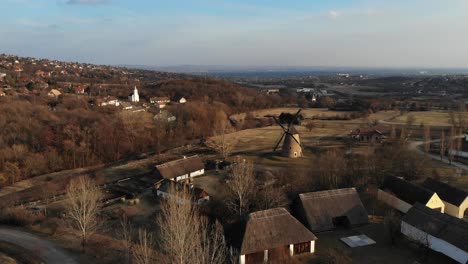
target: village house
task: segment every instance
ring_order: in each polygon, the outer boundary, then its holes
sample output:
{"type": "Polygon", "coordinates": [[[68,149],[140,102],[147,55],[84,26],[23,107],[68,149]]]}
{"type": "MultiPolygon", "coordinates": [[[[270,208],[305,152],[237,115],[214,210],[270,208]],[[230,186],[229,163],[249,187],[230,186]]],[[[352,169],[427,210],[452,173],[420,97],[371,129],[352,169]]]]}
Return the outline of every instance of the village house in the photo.
{"type": "Polygon", "coordinates": [[[78,86],[77,86],[73,88],[76,95],[77,94],[84,94],[86,90],[88,87],[85,85],[80,85],[78,86]]]}
{"type": "Polygon", "coordinates": [[[132,112],[135,113],[141,112],[145,112],[146,110],[144,107],[140,106],[133,106],[131,109],[132,112]]]}
{"type": "Polygon", "coordinates": [[[435,192],[418,185],[396,177],[389,176],[385,178],[383,184],[378,191],[378,200],[383,202],[392,207],[404,213],[405,213],[417,202],[421,203],[430,208],[444,213],[445,207],[443,202],[435,192]]]}
{"type": "Polygon", "coordinates": [[[176,117],[169,112],[167,111],[162,111],[159,113],[154,115],[154,120],[164,122],[172,122],[176,121],[176,117]]]}
{"type": "Polygon", "coordinates": [[[154,188],[157,197],[164,199],[171,197],[176,198],[179,203],[189,203],[197,205],[202,205],[207,202],[208,202],[210,198],[208,194],[202,189],[186,183],[182,182],[178,182],[167,179],[163,179],[154,184],[154,188]],[[179,194],[177,198],[173,196],[179,194]]]}
{"type": "Polygon", "coordinates": [[[157,109],[161,109],[165,108],[168,103],[170,103],[170,99],[167,97],[154,97],[150,98],[150,103],[153,104],[159,108],[157,109]]]}
{"type": "Polygon", "coordinates": [[[244,264],[265,263],[271,260],[284,263],[288,263],[287,259],[291,256],[300,254],[315,253],[315,242],[318,238],[288,212],[285,208],[275,208],[267,210],[255,212],[249,214],[242,242],[240,253],[239,263],[244,264]]]}
{"type": "Polygon", "coordinates": [[[299,212],[307,226],[314,232],[319,232],[332,230],[339,226],[352,227],[369,224],[368,214],[362,203],[358,194],[355,188],[347,188],[343,189],[339,189],[322,191],[299,194],[300,205],[299,206],[299,212]]]}
{"type": "Polygon", "coordinates": [[[176,96],[172,98],[172,101],[180,104],[185,104],[187,102],[186,98],[185,98],[181,96],[176,96]]]}
{"type": "Polygon", "coordinates": [[[465,213],[468,206],[468,193],[460,189],[439,181],[431,178],[427,178],[423,183],[422,186],[437,193],[437,194],[442,200],[445,206],[445,213],[458,218],[464,218],[465,213]]]}
{"type": "Polygon", "coordinates": [[[156,171],[158,175],[164,179],[167,179],[175,181],[190,180],[195,177],[200,176],[204,174],[204,163],[198,155],[195,155],[190,157],[185,157],[181,159],[172,161],[162,164],[156,166],[156,171]]]}
{"type": "Polygon", "coordinates": [[[121,102],[120,105],[121,106],[123,110],[131,110],[133,109],[133,105],[131,103],[127,102],[121,102]]]}
{"type": "Polygon", "coordinates": [[[429,248],[435,251],[443,254],[462,264],[468,263],[468,222],[430,209],[423,205],[418,203],[411,208],[403,218],[401,224],[401,233],[403,234],[411,240],[416,241],[429,248]]]}
{"type": "Polygon", "coordinates": [[[1,88],[0,90],[0,97],[2,97],[6,96],[6,94],[1,88]]]}
{"type": "Polygon", "coordinates": [[[112,96],[106,96],[108,97],[101,98],[96,100],[97,105],[100,106],[120,106],[120,103],[118,99],[112,96]]]}
{"type": "Polygon", "coordinates": [[[358,129],[352,130],[349,134],[350,137],[358,141],[365,142],[381,142],[386,138],[381,131],[375,128],[370,128],[372,129],[358,129]]]}
{"type": "Polygon", "coordinates": [[[55,89],[51,89],[53,90],[49,91],[47,95],[50,97],[57,99],[62,93],[59,90],[55,89]]]}
{"type": "Polygon", "coordinates": [[[135,85],[133,93],[128,96],[130,97],[128,97],[130,102],[139,102],[139,95],[137,87],[135,85]]]}
{"type": "Polygon", "coordinates": [[[269,95],[273,94],[277,94],[281,91],[278,89],[266,89],[262,90],[263,92],[269,95]]]}

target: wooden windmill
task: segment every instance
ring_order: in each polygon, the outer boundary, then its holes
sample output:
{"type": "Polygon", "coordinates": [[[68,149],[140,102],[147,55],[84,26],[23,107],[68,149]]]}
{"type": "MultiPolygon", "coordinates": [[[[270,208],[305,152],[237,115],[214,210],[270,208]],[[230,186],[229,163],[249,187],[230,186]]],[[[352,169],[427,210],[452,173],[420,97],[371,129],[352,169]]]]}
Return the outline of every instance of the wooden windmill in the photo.
{"type": "Polygon", "coordinates": [[[302,109],[299,109],[297,112],[289,122],[286,128],[275,116],[274,119],[279,126],[283,129],[283,133],[273,150],[275,153],[282,140],[283,142],[283,138],[284,140],[282,147],[281,155],[286,157],[293,158],[303,157],[302,147],[301,145],[298,131],[295,129],[294,124],[298,119],[298,117],[302,109]]]}

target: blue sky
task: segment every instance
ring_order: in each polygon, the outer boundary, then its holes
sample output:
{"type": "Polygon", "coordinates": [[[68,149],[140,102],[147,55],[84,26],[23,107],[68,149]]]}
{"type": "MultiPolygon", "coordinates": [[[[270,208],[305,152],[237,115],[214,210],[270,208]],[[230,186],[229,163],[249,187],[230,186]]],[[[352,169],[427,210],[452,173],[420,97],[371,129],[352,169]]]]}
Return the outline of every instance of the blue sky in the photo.
{"type": "Polygon", "coordinates": [[[3,24],[0,28],[0,53],[5,53],[104,64],[173,65],[193,64],[202,65],[218,65],[335,66],[386,67],[468,67],[468,0],[360,0],[354,1],[332,0],[166,0],[0,0],[3,24]]]}

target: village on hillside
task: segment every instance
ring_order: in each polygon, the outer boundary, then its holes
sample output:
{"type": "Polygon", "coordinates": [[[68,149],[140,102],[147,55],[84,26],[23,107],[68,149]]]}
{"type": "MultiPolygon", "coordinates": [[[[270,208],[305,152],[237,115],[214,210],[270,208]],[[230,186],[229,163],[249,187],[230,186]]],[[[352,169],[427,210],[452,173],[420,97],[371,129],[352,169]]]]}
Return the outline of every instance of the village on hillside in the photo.
{"type": "Polygon", "coordinates": [[[54,258],[69,257],[79,263],[309,263],[313,264],[378,263],[468,263],[468,114],[463,92],[448,90],[442,99],[418,78],[401,82],[382,78],[342,73],[331,76],[259,80],[228,80],[203,76],[158,72],[117,67],[0,55],[0,225],[0,263],[51,263],[54,258]],[[415,89],[409,94],[398,89],[409,86],[415,89]],[[395,89],[389,94],[381,89],[389,85],[395,89]],[[350,96],[350,89],[358,92],[350,96]]]}

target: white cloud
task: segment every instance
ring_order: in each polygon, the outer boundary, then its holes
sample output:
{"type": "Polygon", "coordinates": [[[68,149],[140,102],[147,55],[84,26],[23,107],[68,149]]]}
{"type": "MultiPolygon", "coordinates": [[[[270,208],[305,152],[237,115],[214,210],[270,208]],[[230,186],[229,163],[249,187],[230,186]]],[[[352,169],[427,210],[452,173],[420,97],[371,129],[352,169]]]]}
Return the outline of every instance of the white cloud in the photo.
{"type": "Polygon", "coordinates": [[[341,14],[343,13],[334,10],[330,10],[328,13],[328,16],[333,19],[335,19],[343,15],[341,14]]]}

